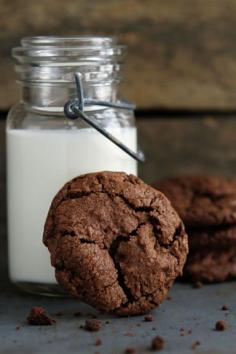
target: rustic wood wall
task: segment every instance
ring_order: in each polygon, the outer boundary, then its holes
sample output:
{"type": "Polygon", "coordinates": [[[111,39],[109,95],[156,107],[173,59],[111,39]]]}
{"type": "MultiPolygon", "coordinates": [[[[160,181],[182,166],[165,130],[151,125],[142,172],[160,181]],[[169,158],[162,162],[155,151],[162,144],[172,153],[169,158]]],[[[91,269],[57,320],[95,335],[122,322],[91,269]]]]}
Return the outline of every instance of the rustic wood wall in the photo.
{"type": "Polygon", "coordinates": [[[1,81],[0,94],[0,109],[6,109],[17,100],[18,92],[14,80],[13,63],[10,57],[10,49],[19,43],[20,38],[24,36],[56,34],[60,35],[83,34],[116,34],[121,42],[127,44],[129,48],[127,63],[126,80],[124,87],[124,95],[137,102],[139,108],[178,109],[203,110],[208,109],[223,110],[236,108],[236,0],[131,0],[42,0],[38,1],[26,0],[0,0],[0,77],[1,81]]]}

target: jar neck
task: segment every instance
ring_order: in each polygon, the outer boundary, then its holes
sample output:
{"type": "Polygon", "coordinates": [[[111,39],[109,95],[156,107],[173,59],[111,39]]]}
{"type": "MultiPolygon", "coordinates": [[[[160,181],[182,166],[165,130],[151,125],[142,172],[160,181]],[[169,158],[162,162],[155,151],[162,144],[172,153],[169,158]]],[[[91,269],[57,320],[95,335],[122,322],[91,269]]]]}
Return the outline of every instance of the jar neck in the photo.
{"type": "Polygon", "coordinates": [[[77,72],[81,73],[84,92],[84,97],[100,100],[112,101],[116,101],[118,85],[120,81],[120,66],[123,55],[123,47],[118,45],[115,39],[110,37],[91,37],[84,36],[80,37],[38,37],[24,38],[21,42],[21,47],[14,48],[12,52],[14,58],[18,61],[15,67],[19,77],[19,81],[22,86],[22,101],[33,110],[62,112],[65,102],[77,96],[74,75],[77,72]]]}
{"type": "MultiPolygon", "coordinates": [[[[30,110],[37,111],[53,112],[58,113],[63,112],[64,106],[67,101],[77,96],[75,84],[67,85],[56,85],[49,84],[51,85],[40,83],[42,84],[36,84],[22,83],[22,101],[30,110]]],[[[88,84],[83,86],[84,90],[84,96],[86,97],[93,98],[99,100],[113,102],[117,101],[117,96],[118,82],[113,82],[111,83],[104,83],[101,85],[94,85],[88,84]]],[[[85,110],[92,110],[95,108],[92,106],[88,107],[85,107],[85,110]]],[[[101,107],[96,107],[96,109],[101,109],[101,107]]]]}

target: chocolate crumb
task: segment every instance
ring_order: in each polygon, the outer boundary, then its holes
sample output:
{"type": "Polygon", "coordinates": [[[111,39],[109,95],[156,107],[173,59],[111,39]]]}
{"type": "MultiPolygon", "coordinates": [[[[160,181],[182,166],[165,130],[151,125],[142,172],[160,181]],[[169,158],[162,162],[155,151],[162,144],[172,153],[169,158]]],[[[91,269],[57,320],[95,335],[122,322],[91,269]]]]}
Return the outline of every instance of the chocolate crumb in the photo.
{"type": "Polygon", "coordinates": [[[133,337],[135,335],[131,332],[128,332],[124,333],[124,336],[133,337]]]}
{"type": "Polygon", "coordinates": [[[20,328],[20,326],[18,326],[17,325],[16,330],[19,330],[20,328]]]}
{"type": "Polygon", "coordinates": [[[171,302],[172,298],[171,296],[167,296],[166,300],[167,299],[169,302],[170,300],[171,302]]]}
{"type": "Polygon", "coordinates": [[[102,344],[102,340],[99,338],[98,338],[95,343],[95,346],[100,346],[102,344]]]}
{"type": "Polygon", "coordinates": [[[159,337],[161,336],[157,336],[153,338],[151,345],[151,349],[156,350],[162,350],[164,347],[164,342],[163,338],[159,337]]]}
{"type": "Polygon", "coordinates": [[[221,309],[223,311],[228,311],[230,309],[225,305],[223,305],[221,309]]]}
{"type": "Polygon", "coordinates": [[[78,311],[74,313],[74,317],[80,317],[82,315],[81,312],[78,311]]]}
{"type": "Polygon", "coordinates": [[[192,345],[191,349],[192,348],[194,351],[201,343],[199,341],[195,341],[192,345]]]}
{"type": "Polygon", "coordinates": [[[39,307],[35,306],[34,308],[33,306],[27,318],[27,321],[29,325],[51,325],[55,323],[56,321],[48,315],[47,315],[46,311],[43,307],[39,307]]]}
{"type": "Polygon", "coordinates": [[[225,321],[223,320],[219,320],[221,321],[217,321],[215,325],[215,330],[219,331],[223,331],[225,330],[227,326],[225,321]]]}
{"type": "Polygon", "coordinates": [[[109,324],[110,324],[110,321],[108,320],[104,323],[109,324]]]}
{"type": "Polygon", "coordinates": [[[131,347],[127,347],[129,348],[126,348],[124,353],[127,354],[135,354],[136,352],[135,348],[131,347]]]}
{"type": "Polygon", "coordinates": [[[95,319],[88,319],[90,320],[86,320],[84,327],[85,330],[93,332],[99,331],[101,328],[101,322],[95,319]]]}
{"type": "Polygon", "coordinates": [[[155,331],[156,329],[156,327],[153,327],[152,330],[155,331]]]}
{"type": "Polygon", "coordinates": [[[203,283],[199,281],[193,283],[193,288],[198,289],[198,288],[202,288],[203,287],[203,283]]]}
{"type": "Polygon", "coordinates": [[[147,322],[152,322],[153,320],[153,316],[151,315],[147,315],[144,317],[144,321],[147,322]]]}
{"type": "Polygon", "coordinates": [[[188,333],[189,335],[192,334],[192,330],[189,330],[188,333]]]}

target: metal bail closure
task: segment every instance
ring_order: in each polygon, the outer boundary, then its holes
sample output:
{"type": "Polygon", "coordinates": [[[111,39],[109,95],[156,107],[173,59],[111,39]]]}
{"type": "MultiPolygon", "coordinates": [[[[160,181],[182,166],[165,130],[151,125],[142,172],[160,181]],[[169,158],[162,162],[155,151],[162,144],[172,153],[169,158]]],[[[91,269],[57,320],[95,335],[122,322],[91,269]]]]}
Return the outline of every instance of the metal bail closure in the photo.
{"type": "Polygon", "coordinates": [[[77,93],[77,98],[69,100],[64,106],[64,112],[66,116],[70,119],[75,119],[80,118],[84,120],[88,124],[94,128],[104,136],[133,158],[140,162],[145,162],[145,154],[141,151],[135,152],[128,147],[98,124],[88,116],[84,112],[84,106],[96,105],[115,108],[132,110],[136,107],[133,104],[126,102],[121,101],[115,102],[102,101],[90,98],[85,98],[84,95],[82,82],[81,77],[81,73],[76,73],[75,78],[77,93]]]}

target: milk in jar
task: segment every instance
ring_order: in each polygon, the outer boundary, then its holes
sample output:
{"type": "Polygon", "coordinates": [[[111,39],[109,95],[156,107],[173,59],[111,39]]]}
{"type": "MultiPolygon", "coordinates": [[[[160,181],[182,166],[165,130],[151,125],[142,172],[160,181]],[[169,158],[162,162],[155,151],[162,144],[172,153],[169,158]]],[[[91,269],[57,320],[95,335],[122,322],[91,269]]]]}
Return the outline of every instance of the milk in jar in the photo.
{"type": "MultiPolygon", "coordinates": [[[[107,37],[33,37],[22,40],[21,47],[13,49],[13,55],[17,61],[17,69],[22,86],[22,102],[13,107],[9,114],[6,128],[7,142],[7,180],[9,273],[11,281],[26,290],[43,294],[60,294],[60,289],[55,280],[54,270],[51,266],[48,250],[43,244],[42,239],[44,225],[51,202],[56,193],[66,182],[79,175],[86,173],[100,171],[123,171],[128,173],[137,174],[137,164],[135,160],[94,129],[79,120],[71,121],[64,115],[63,108],[66,101],[76,95],[74,81],[74,72],[81,72],[86,95],[98,99],[112,101],[116,99],[117,86],[120,79],[120,60],[123,50],[114,39],[107,37]],[[90,61],[93,53],[94,60],[90,61]]],[[[132,150],[137,151],[137,130],[135,126],[133,111],[97,107],[90,107],[86,113],[88,115],[132,150]]]]}

